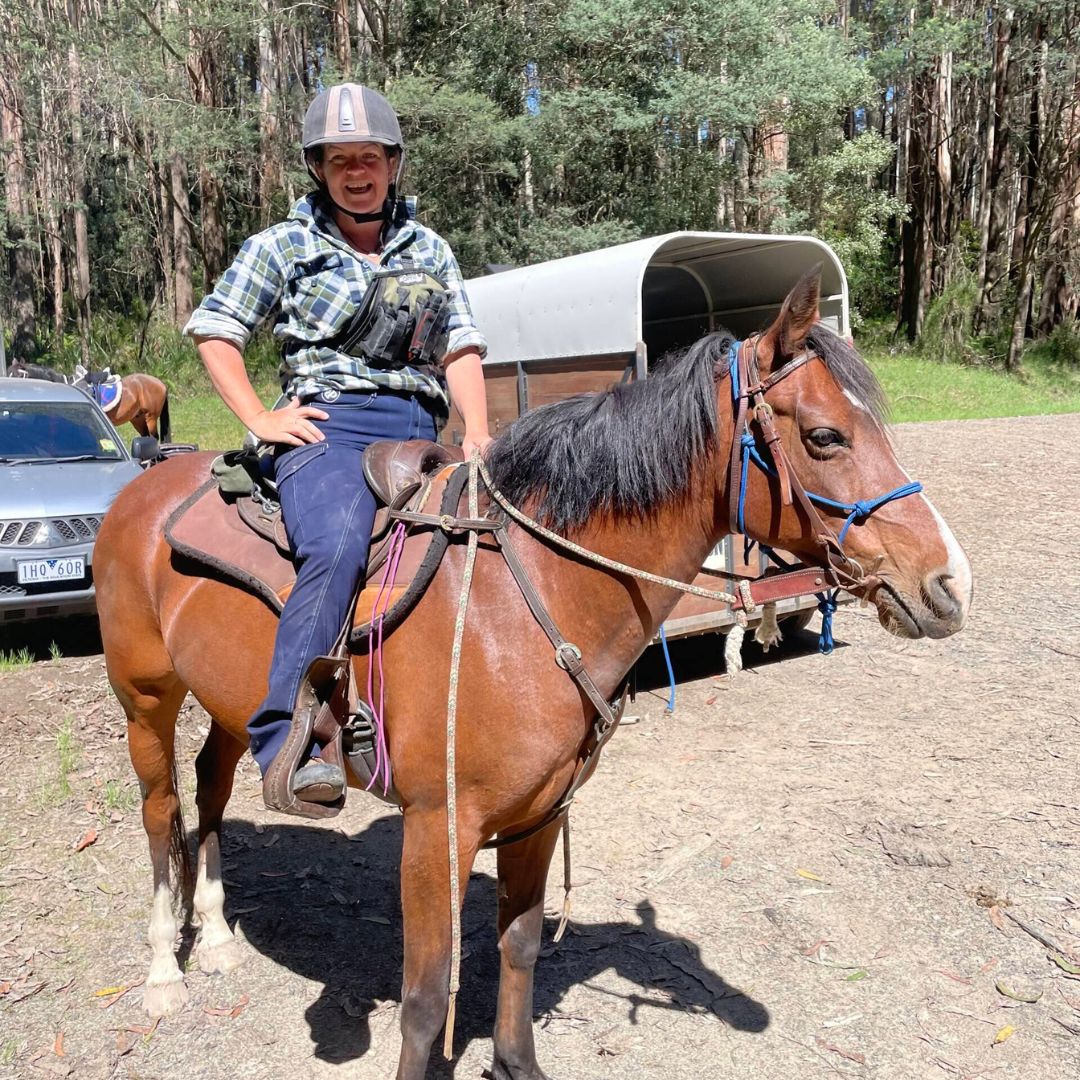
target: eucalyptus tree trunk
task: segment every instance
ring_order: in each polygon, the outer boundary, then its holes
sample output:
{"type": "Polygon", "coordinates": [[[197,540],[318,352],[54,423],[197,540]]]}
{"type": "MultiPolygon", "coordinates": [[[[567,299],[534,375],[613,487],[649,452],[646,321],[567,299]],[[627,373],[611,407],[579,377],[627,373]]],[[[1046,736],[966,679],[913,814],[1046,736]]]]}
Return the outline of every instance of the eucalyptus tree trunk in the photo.
{"type": "Polygon", "coordinates": [[[1009,270],[1005,245],[1013,204],[1010,188],[1009,174],[1012,168],[1013,155],[1010,143],[1009,117],[1010,89],[1016,75],[1010,64],[1011,43],[1015,28],[1013,8],[1007,6],[995,26],[993,77],[993,114],[994,137],[992,145],[987,146],[988,167],[983,195],[986,205],[985,238],[980,234],[979,280],[980,294],[974,321],[976,332],[991,326],[1001,302],[998,286],[1009,270]]]}
{"type": "MultiPolygon", "coordinates": [[[[226,233],[224,221],[224,192],[221,183],[206,156],[200,156],[198,167],[201,242],[200,249],[203,260],[206,290],[209,291],[226,266],[226,233]]],[[[197,106],[207,110],[215,110],[221,107],[216,77],[217,69],[213,43],[199,40],[194,29],[186,65],[193,100],[197,106]]]]}
{"type": "Polygon", "coordinates": [[[173,288],[174,317],[177,327],[184,326],[193,311],[193,296],[189,198],[187,186],[187,169],[183,157],[178,153],[173,153],[169,163],[170,189],[170,200],[172,208],[173,288]]]}
{"type": "Polygon", "coordinates": [[[996,21],[994,25],[994,57],[990,69],[986,95],[986,112],[983,133],[983,154],[979,193],[978,227],[979,245],[976,279],[982,289],[986,280],[991,210],[993,203],[993,165],[995,161],[996,140],[999,136],[999,123],[1001,104],[998,97],[999,89],[1004,80],[1008,49],[1007,32],[1004,25],[1005,21],[1011,19],[1011,11],[1007,10],[1004,18],[996,21]]]}
{"type": "Polygon", "coordinates": [[[778,176],[787,172],[789,165],[789,138],[782,118],[789,104],[785,97],[778,104],[779,118],[765,126],[761,135],[761,146],[760,207],[757,226],[764,232],[770,231],[778,211],[778,200],[775,185],[778,176]]]}
{"type": "Polygon", "coordinates": [[[52,89],[43,79],[40,93],[42,137],[39,153],[40,166],[39,173],[40,201],[42,208],[51,284],[50,289],[53,313],[53,346],[59,346],[63,336],[65,287],[62,226],[59,209],[65,201],[61,189],[62,164],[59,151],[61,138],[52,89]]]}
{"type": "Polygon", "coordinates": [[[282,176],[279,161],[279,129],[276,103],[281,83],[279,76],[279,43],[274,23],[275,14],[273,0],[260,0],[260,21],[258,33],[258,83],[259,87],[258,108],[260,144],[258,177],[259,181],[258,200],[263,225],[269,224],[272,199],[281,190],[282,176]]]}
{"type": "MultiPolygon", "coordinates": [[[[86,186],[82,123],[82,94],[80,58],[73,42],[68,51],[70,129],[71,151],[68,158],[68,172],[71,197],[71,209],[75,246],[75,261],[72,270],[72,284],[78,319],[82,364],[90,367],[90,263],[86,203],[86,186]]],[[[73,26],[78,26],[81,14],[76,3],[69,0],[68,11],[73,26]]]]}
{"type": "Polygon", "coordinates": [[[1053,196],[1047,244],[1047,253],[1038,311],[1037,335],[1042,336],[1050,334],[1056,326],[1077,314],[1077,297],[1075,289],[1069,289],[1069,267],[1080,264],[1080,107],[1078,103],[1079,84],[1074,87],[1072,103],[1065,107],[1062,125],[1062,160],[1053,196]]]}
{"type": "MultiPolygon", "coordinates": [[[[5,321],[12,340],[6,352],[7,361],[32,359],[36,355],[34,289],[34,261],[27,230],[30,212],[24,127],[21,112],[21,91],[15,59],[7,49],[0,46],[0,163],[5,190],[7,266],[9,304],[5,321]]],[[[5,15],[0,21],[0,26],[8,40],[8,20],[5,15]]]]}
{"type": "Polygon", "coordinates": [[[335,0],[333,15],[333,29],[336,58],[339,70],[346,79],[350,76],[352,67],[352,48],[350,15],[351,7],[349,0],[335,0]]]}

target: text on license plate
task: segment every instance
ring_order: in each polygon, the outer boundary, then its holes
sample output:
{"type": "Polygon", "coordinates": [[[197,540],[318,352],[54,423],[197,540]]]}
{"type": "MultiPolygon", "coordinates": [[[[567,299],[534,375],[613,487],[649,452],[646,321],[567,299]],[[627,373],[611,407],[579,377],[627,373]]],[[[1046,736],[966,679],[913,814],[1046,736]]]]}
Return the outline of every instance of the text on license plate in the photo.
{"type": "Polygon", "coordinates": [[[85,575],[85,555],[61,558],[26,560],[17,562],[17,579],[19,584],[31,584],[72,579],[82,579],[85,575]]]}

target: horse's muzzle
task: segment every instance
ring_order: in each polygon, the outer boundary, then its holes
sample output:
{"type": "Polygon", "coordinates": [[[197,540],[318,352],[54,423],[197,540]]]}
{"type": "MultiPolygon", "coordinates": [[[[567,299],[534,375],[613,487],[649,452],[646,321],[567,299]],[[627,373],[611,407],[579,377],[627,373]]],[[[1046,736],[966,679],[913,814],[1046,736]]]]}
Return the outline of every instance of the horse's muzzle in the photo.
{"type": "Polygon", "coordinates": [[[965,624],[971,596],[963,594],[954,577],[949,572],[938,569],[926,574],[919,584],[917,590],[906,590],[883,576],[872,596],[882,626],[896,636],[913,639],[923,638],[942,639],[959,631],[965,624]]]}

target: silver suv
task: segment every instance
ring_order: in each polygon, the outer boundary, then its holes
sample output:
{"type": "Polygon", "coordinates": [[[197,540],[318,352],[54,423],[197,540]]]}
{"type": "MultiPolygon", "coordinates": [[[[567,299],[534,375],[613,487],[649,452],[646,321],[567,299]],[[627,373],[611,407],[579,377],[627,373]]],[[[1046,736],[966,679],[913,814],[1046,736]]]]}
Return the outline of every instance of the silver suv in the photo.
{"type": "Polygon", "coordinates": [[[75,387],[43,381],[0,377],[0,625],[35,618],[90,613],[95,610],[92,564],[93,543],[106,510],[122,487],[142,471],[129,455],[117,431],[96,404],[75,387]]]}

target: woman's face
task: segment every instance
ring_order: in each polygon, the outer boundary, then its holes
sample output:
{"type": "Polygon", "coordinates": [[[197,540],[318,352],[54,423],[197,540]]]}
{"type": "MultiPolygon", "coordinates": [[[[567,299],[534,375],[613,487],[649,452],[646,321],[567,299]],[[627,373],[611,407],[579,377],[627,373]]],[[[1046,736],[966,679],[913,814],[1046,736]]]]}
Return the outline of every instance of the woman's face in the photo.
{"type": "Polygon", "coordinates": [[[396,156],[388,157],[387,147],[377,143],[361,143],[327,144],[324,149],[322,162],[314,164],[315,171],[326,183],[330,196],[337,205],[353,213],[362,214],[381,212],[387,194],[393,170],[396,166],[396,156]]]}

